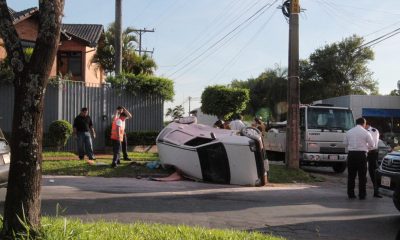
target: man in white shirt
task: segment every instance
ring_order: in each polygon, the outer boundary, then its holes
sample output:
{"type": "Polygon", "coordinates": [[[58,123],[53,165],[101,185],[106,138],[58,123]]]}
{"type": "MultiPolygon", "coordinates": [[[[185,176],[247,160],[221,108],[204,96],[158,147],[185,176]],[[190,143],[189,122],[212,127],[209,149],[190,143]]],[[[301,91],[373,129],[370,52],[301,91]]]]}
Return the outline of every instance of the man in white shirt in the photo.
{"type": "Polygon", "coordinates": [[[378,151],[379,135],[379,131],[375,128],[372,127],[368,124],[366,124],[366,128],[367,130],[371,135],[374,142],[374,146],[373,148],[369,150],[367,158],[369,175],[374,187],[374,194],[373,196],[377,198],[382,198],[381,194],[380,196],[379,194],[378,187],[375,181],[375,170],[377,169],[378,151]]]}
{"type": "Polygon", "coordinates": [[[359,199],[363,201],[366,197],[366,183],[367,179],[366,175],[367,171],[367,154],[369,150],[375,147],[374,142],[371,135],[365,128],[366,124],[366,120],[363,118],[358,118],[356,121],[356,126],[351,129],[346,133],[344,141],[348,148],[348,172],[347,193],[350,200],[356,198],[354,191],[355,185],[355,179],[358,173],[359,191],[359,199]]]}
{"type": "Polygon", "coordinates": [[[229,126],[231,130],[235,130],[239,131],[243,128],[247,126],[243,123],[242,118],[242,116],[238,114],[234,117],[233,122],[232,120],[229,124],[229,126]]]}

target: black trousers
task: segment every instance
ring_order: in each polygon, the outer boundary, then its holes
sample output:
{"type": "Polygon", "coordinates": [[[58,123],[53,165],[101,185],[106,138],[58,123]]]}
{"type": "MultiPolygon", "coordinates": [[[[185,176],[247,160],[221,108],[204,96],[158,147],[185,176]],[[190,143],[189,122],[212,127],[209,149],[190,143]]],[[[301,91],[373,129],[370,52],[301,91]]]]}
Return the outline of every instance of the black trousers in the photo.
{"type": "Polygon", "coordinates": [[[112,140],[113,146],[113,155],[112,164],[114,165],[119,164],[120,160],[121,143],[119,140],[112,140]]]}
{"type": "Polygon", "coordinates": [[[371,181],[373,184],[374,190],[374,194],[377,194],[378,192],[377,185],[375,179],[375,170],[376,170],[378,166],[377,167],[378,154],[378,150],[373,150],[368,152],[367,160],[368,162],[368,170],[370,177],[371,181]]]}
{"type": "Polygon", "coordinates": [[[354,190],[355,186],[355,180],[358,174],[359,186],[359,197],[363,199],[366,195],[366,183],[367,179],[366,175],[367,171],[367,153],[363,151],[349,151],[348,156],[348,173],[347,192],[348,196],[355,196],[354,190]]]}
{"type": "Polygon", "coordinates": [[[127,137],[125,133],[123,137],[123,142],[121,143],[122,147],[123,158],[126,159],[128,159],[127,146],[128,145],[127,142],[127,137]]]}

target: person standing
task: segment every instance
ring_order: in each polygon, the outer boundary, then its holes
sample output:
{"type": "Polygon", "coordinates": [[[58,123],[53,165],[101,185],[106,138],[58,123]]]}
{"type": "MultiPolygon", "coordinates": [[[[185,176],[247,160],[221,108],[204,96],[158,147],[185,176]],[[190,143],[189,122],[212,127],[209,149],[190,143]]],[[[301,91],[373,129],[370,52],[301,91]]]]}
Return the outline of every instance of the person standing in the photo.
{"type": "Polygon", "coordinates": [[[367,158],[368,166],[368,171],[370,176],[371,182],[372,180],[374,190],[374,194],[373,196],[377,198],[382,198],[382,197],[379,193],[377,184],[375,181],[375,171],[378,167],[377,164],[379,152],[378,151],[379,135],[379,131],[375,128],[372,127],[368,124],[366,124],[366,128],[367,130],[371,135],[374,143],[374,147],[373,148],[369,150],[367,158]]]}
{"type": "Polygon", "coordinates": [[[229,124],[229,126],[231,130],[235,130],[239,131],[243,128],[247,126],[243,123],[242,119],[243,119],[242,115],[238,114],[239,115],[235,115],[234,119],[229,124]]]}
{"type": "Polygon", "coordinates": [[[124,136],[125,132],[125,121],[127,117],[127,115],[124,111],[117,116],[119,117],[115,117],[112,124],[111,134],[111,138],[113,145],[113,157],[111,167],[115,168],[120,162],[120,158],[121,144],[123,141],[124,136]]]}
{"type": "Polygon", "coordinates": [[[374,143],[371,135],[365,128],[366,124],[366,120],[363,118],[358,118],[356,121],[356,126],[351,129],[347,132],[345,136],[344,141],[348,148],[348,173],[347,190],[348,198],[351,199],[357,198],[354,192],[355,184],[355,179],[358,173],[359,191],[359,199],[363,201],[366,197],[366,183],[367,179],[366,175],[367,171],[367,155],[368,151],[374,147],[374,143]]]}
{"type": "Polygon", "coordinates": [[[80,114],[74,119],[73,126],[73,134],[76,138],[77,140],[78,154],[80,160],[83,160],[85,154],[88,156],[89,160],[95,160],[95,157],[93,151],[92,140],[91,135],[92,133],[93,139],[96,138],[96,135],[92,120],[88,114],[88,108],[84,107],[81,110],[80,114]]]}
{"type": "MultiPolygon", "coordinates": [[[[131,161],[133,160],[129,158],[127,149],[128,149],[127,137],[126,132],[124,132],[123,139],[122,144],[121,142],[123,156],[123,160],[127,161],[131,161]]],[[[123,111],[126,115],[126,119],[125,120],[132,118],[132,114],[124,107],[120,106],[118,106],[116,110],[115,117],[114,115],[114,120],[119,117],[119,116],[123,111]]]]}

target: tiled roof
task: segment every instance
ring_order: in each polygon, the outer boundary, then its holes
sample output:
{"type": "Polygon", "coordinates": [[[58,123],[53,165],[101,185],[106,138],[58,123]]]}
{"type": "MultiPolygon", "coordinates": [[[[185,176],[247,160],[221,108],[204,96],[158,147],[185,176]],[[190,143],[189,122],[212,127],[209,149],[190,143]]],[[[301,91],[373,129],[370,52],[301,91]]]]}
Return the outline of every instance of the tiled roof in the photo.
{"type": "Polygon", "coordinates": [[[103,31],[103,26],[98,24],[62,24],[62,29],[67,35],[80,39],[84,41],[89,45],[87,46],[93,47],[97,46],[99,40],[103,31]]]}
{"type": "MultiPolygon", "coordinates": [[[[99,40],[104,30],[103,26],[98,24],[62,24],[61,30],[63,34],[77,38],[85,42],[88,46],[93,47],[97,46],[99,40]]],[[[18,12],[15,11],[9,7],[9,11],[13,22],[15,24],[29,17],[38,12],[38,8],[34,7],[35,8],[31,8],[18,12]]]]}
{"type": "Polygon", "coordinates": [[[37,12],[38,12],[38,8],[34,7],[18,12],[14,11],[13,9],[9,8],[9,12],[11,16],[13,23],[15,24],[31,16],[37,12]]]}

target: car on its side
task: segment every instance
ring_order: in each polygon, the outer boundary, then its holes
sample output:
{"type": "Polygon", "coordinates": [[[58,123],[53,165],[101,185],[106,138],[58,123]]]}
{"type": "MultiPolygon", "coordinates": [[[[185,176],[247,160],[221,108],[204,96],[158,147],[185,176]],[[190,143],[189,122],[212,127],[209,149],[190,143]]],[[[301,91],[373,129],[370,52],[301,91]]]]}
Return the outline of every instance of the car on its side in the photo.
{"type": "Polygon", "coordinates": [[[195,117],[185,117],[171,123],[162,130],[156,139],[160,160],[163,166],[173,166],[186,177],[207,182],[251,186],[261,186],[265,185],[265,175],[269,168],[268,161],[265,159],[261,133],[258,129],[251,127],[246,127],[239,131],[219,129],[196,123],[195,117]]]}
{"type": "Polygon", "coordinates": [[[7,185],[8,179],[9,170],[10,160],[11,151],[10,146],[8,142],[5,138],[3,133],[0,128],[0,187],[4,187],[7,185]]]}
{"type": "Polygon", "coordinates": [[[376,171],[376,181],[378,185],[379,192],[383,195],[391,197],[396,208],[400,211],[400,151],[394,151],[389,153],[383,158],[380,166],[376,171]]]}

